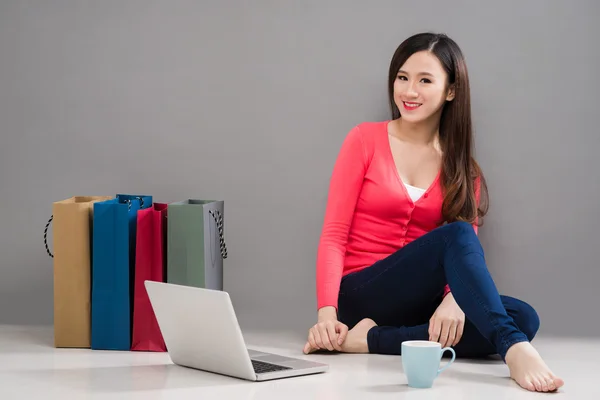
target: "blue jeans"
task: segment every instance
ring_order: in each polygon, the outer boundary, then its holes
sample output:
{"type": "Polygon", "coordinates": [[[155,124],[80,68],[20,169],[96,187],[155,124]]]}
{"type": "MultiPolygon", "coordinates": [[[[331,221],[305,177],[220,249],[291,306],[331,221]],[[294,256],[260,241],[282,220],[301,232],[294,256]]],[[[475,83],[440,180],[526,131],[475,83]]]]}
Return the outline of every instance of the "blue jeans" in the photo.
{"type": "Polygon", "coordinates": [[[465,314],[465,324],[462,339],[454,348],[457,357],[482,357],[498,353],[504,361],[507,350],[515,343],[532,340],[539,328],[539,319],[535,310],[528,304],[515,298],[500,295],[487,268],[481,244],[471,225],[463,222],[454,222],[435,229],[410,243],[391,255],[362,270],[345,276],[341,283],[338,305],[338,318],[350,328],[364,318],[372,318],[378,325],[369,331],[367,339],[370,353],[389,354],[401,354],[401,342],[408,340],[428,340],[429,320],[443,299],[444,288],[447,283],[457,303],[465,314]]]}

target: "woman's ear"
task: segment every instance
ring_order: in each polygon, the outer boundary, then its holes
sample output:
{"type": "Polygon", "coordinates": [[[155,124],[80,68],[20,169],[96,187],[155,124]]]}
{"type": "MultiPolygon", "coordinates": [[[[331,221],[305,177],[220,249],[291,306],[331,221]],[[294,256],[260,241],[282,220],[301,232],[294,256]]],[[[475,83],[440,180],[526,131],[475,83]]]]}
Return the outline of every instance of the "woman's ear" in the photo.
{"type": "Polygon", "coordinates": [[[450,87],[449,87],[446,99],[448,101],[452,101],[455,97],[455,85],[450,85],[450,87]]]}

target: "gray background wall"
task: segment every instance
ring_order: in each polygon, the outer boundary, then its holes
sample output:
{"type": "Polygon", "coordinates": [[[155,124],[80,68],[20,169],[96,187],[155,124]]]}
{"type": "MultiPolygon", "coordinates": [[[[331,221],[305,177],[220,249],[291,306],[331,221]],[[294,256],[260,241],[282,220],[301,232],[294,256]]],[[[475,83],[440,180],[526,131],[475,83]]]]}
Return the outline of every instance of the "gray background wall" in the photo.
{"type": "Polygon", "coordinates": [[[33,1],[3,0],[0,4],[0,324],[52,324],[52,261],[43,250],[43,229],[54,201],[81,194],[150,193],[159,201],[176,201],[192,197],[226,200],[226,236],[230,252],[225,271],[225,289],[231,293],[243,326],[306,330],[315,319],[315,258],[331,169],[344,136],[355,123],[387,118],[386,73],[392,53],[403,38],[420,31],[444,31],[456,39],[466,53],[472,81],[477,155],[488,177],[493,206],[481,234],[493,276],[503,293],[526,299],[540,311],[543,334],[597,335],[600,274],[598,248],[600,178],[595,160],[600,144],[597,126],[600,60],[599,2],[592,1],[377,1],[373,2],[321,1],[33,1]]]}

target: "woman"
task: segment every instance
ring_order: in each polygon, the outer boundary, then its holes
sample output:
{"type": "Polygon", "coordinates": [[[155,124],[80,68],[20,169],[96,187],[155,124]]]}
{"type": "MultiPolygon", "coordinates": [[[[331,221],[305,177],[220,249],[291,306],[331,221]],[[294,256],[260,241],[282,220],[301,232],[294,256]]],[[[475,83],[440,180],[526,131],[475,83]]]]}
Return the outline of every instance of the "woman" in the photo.
{"type": "Polygon", "coordinates": [[[391,60],[388,88],[392,117],[390,121],[362,123],[351,130],[344,141],[333,171],[323,230],[317,256],[317,287],[318,321],[309,331],[304,353],[322,350],[362,353],[399,354],[404,340],[430,340],[453,346],[458,356],[473,357],[499,354],[509,367],[511,377],[526,390],[548,392],[557,390],[565,383],[553,374],[530,343],[539,328],[539,320],[534,308],[522,301],[499,294],[487,268],[483,250],[477,236],[477,229],[487,211],[487,190],[484,177],[472,154],[472,132],[469,79],[463,55],[456,43],[445,35],[425,33],[410,37],[399,46],[391,60]]]}

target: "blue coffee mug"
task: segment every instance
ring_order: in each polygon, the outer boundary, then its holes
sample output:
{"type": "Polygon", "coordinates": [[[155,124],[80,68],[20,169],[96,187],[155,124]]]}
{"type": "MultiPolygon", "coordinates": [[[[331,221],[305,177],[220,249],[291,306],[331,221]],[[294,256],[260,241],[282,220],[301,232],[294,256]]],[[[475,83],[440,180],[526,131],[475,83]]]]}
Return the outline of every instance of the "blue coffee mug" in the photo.
{"type": "Polygon", "coordinates": [[[432,388],[435,379],[439,376],[439,374],[447,368],[454,362],[456,355],[453,349],[449,347],[442,348],[440,343],[429,341],[406,341],[402,343],[402,351],[401,355],[404,372],[407,378],[408,386],[415,388],[432,388]],[[452,354],[452,358],[443,368],[439,369],[442,356],[445,351],[450,351],[452,354]]]}

